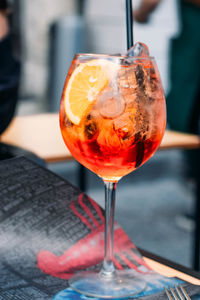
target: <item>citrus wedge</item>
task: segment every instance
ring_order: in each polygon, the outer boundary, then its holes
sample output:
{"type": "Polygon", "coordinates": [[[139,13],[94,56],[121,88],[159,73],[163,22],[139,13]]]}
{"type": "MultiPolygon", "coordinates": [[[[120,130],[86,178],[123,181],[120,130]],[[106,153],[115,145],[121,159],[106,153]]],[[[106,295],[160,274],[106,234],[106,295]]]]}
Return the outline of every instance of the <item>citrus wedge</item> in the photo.
{"type": "Polygon", "coordinates": [[[78,125],[89,110],[91,106],[97,99],[98,94],[108,85],[118,66],[114,63],[103,59],[99,59],[97,60],[92,60],[86,63],[82,63],[76,67],[70,78],[66,87],[64,91],[64,103],[65,111],[68,117],[72,123],[78,125]]]}

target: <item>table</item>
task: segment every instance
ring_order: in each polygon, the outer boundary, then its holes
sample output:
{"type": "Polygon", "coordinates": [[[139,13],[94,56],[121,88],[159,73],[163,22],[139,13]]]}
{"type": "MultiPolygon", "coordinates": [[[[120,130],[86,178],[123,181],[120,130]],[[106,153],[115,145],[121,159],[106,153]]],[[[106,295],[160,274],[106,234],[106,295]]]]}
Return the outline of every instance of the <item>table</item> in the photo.
{"type": "MultiPolygon", "coordinates": [[[[20,157],[9,160],[0,161],[0,180],[1,184],[0,195],[0,267],[0,298],[5,300],[14,298],[24,300],[30,299],[35,300],[51,299],[54,294],[67,287],[67,281],[62,279],[69,278],[72,266],[80,268],[85,256],[91,258],[94,263],[97,251],[91,251],[90,246],[85,254],[81,252],[80,241],[84,241],[84,245],[97,245],[94,243],[95,235],[99,240],[103,230],[103,211],[92,199],[65,180],[43,167],[24,157],[20,157]],[[76,259],[77,265],[74,260],[71,267],[70,259],[76,259]],[[92,228],[87,224],[89,220],[91,225],[96,225],[92,228]],[[86,215],[87,222],[83,222],[86,215]],[[60,263],[56,264],[58,258],[60,263]]],[[[119,250],[118,255],[118,263],[127,266],[127,260],[137,267],[143,265],[143,272],[151,272],[151,283],[156,293],[164,295],[163,284],[173,282],[168,277],[162,278],[162,282],[152,280],[155,276],[159,279],[157,274],[152,273],[141,260],[142,256],[152,269],[166,276],[176,276],[197,285],[192,288],[200,293],[200,274],[186,268],[178,266],[142,249],[138,252],[123,230],[118,225],[115,230],[120,230],[121,238],[125,242],[122,254],[126,253],[126,249],[129,249],[129,255],[134,252],[134,260],[130,260],[127,255],[125,261],[119,250]],[[158,291],[158,282],[160,285],[158,291]]],[[[154,300],[154,295],[147,296],[149,300],[154,300]]]]}
{"type": "Polygon", "coordinates": [[[177,277],[181,279],[189,282],[193,284],[200,285],[200,273],[195,271],[191,269],[175,263],[147,251],[143,249],[139,249],[140,253],[142,254],[144,259],[152,269],[162,275],[170,277],[177,277]]]}

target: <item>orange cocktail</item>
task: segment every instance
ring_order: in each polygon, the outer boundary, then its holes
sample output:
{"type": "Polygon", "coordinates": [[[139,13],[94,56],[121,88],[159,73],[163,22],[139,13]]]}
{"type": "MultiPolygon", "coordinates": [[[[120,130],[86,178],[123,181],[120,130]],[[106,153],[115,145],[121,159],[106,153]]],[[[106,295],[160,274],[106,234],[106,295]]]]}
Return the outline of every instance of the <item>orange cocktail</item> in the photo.
{"type": "Polygon", "coordinates": [[[140,293],[147,285],[140,274],[131,270],[117,270],[114,265],[113,252],[113,235],[114,223],[115,191],[118,180],[140,166],[151,157],[158,147],[164,134],[166,121],[165,100],[160,78],[154,59],[147,55],[146,48],[142,46],[141,56],[114,56],[94,54],[83,54],[75,55],[64,86],[60,107],[60,125],[63,138],[72,155],[83,165],[95,173],[103,179],[105,188],[105,253],[101,271],[94,271],[79,272],[69,280],[70,286],[76,291],[85,295],[100,298],[115,298],[126,297],[140,293]]]}
{"type": "Polygon", "coordinates": [[[98,175],[108,181],[117,181],[124,176],[143,164],[155,152],[159,145],[163,136],[165,128],[165,101],[158,71],[155,65],[154,60],[146,58],[136,58],[114,57],[114,60],[109,60],[110,56],[98,55],[98,57],[87,55],[77,55],[73,61],[67,77],[61,101],[60,116],[60,125],[63,138],[68,148],[72,154],[79,162],[98,175]]]}

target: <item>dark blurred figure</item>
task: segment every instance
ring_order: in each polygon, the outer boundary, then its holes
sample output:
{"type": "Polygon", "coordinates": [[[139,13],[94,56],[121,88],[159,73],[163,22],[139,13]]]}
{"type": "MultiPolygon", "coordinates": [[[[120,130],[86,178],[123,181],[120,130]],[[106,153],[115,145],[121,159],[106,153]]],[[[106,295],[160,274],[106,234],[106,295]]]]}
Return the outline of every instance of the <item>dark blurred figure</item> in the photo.
{"type": "Polygon", "coordinates": [[[13,54],[12,47],[12,43],[10,30],[9,21],[10,10],[8,6],[7,0],[0,0],[0,136],[7,127],[13,118],[17,102],[18,96],[18,92],[20,73],[20,63],[16,59],[13,54]]]}
{"type": "Polygon", "coordinates": [[[147,23],[149,20],[150,15],[155,9],[161,1],[162,0],[141,0],[139,7],[135,10],[134,11],[134,18],[137,22],[142,23],[147,23]]]}
{"type": "MultiPolygon", "coordinates": [[[[178,36],[171,39],[170,43],[169,62],[170,90],[166,98],[167,110],[167,123],[170,129],[178,131],[196,134],[200,135],[200,62],[199,58],[200,50],[200,0],[177,0],[180,26],[180,32],[178,36]]],[[[135,20],[141,23],[148,22],[150,15],[162,0],[142,0],[138,9],[134,13],[135,20]]],[[[186,176],[190,178],[199,176],[200,160],[199,150],[194,151],[188,151],[184,152],[187,162],[186,176]]]]}
{"type": "MultiPolygon", "coordinates": [[[[18,98],[18,93],[20,78],[20,63],[15,57],[13,51],[13,41],[11,32],[10,27],[10,23],[11,11],[8,5],[8,0],[0,0],[0,136],[8,126],[14,116],[18,98]]],[[[12,158],[19,156],[25,156],[43,166],[45,166],[44,160],[40,158],[33,153],[24,149],[3,143],[0,142],[0,160],[12,158]]]]}
{"type": "Polygon", "coordinates": [[[181,24],[181,31],[179,36],[171,40],[171,63],[170,70],[171,88],[167,98],[168,123],[171,129],[186,132],[198,134],[199,132],[200,100],[200,59],[199,61],[200,49],[200,0],[186,1],[181,0],[179,2],[179,13],[181,24]]]}
{"type": "MultiPolygon", "coordinates": [[[[171,87],[169,93],[166,98],[167,108],[167,121],[170,129],[185,132],[199,134],[200,98],[200,64],[199,60],[200,48],[200,0],[178,0],[178,9],[180,25],[180,31],[179,35],[171,40],[169,58],[170,66],[169,70],[171,87]]],[[[135,20],[141,23],[148,22],[150,15],[162,0],[142,0],[138,9],[134,13],[135,20]]]]}
{"type": "MultiPolygon", "coordinates": [[[[170,66],[169,70],[171,87],[169,93],[166,98],[167,108],[167,122],[171,130],[173,130],[197,134],[200,135],[200,61],[199,57],[200,51],[200,0],[179,0],[178,2],[180,26],[180,32],[178,36],[171,39],[169,56],[170,66]]],[[[187,166],[185,175],[189,182],[195,183],[195,189],[196,195],[194,209],[195,227],[194,234],[194,247],[195,251],[193,259],[193,265],[195,270],[200,271],[200,149],[196,150],[186,151],[183,152],[186,159],[187,166]]],[[[142,0],[140,7],[134,13],[135,20],[139,22],[147,22],[151,13],[162,0],[142,0]]]]}

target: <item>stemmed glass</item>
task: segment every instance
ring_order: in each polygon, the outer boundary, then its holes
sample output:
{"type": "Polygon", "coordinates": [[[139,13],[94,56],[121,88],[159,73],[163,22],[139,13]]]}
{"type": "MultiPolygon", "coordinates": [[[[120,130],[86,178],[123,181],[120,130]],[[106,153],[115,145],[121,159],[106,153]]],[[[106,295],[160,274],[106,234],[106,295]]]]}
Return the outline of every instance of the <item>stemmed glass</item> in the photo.
{"type": "Polygon", "coordinates": [[[60,128],[66,145],[76,160],[102,178],[105,188],[105,257],[100,271],[79,272],[68,281],[71,287],[82,294],[104,298],[120,298],[140,293],[145,288],[145,284],[140,275],[128,270],[116,270],[113,261],[113,233],[116,185],[120,179],[143,164],[155,153],[164,135],[166,120],[165,100],[159,74],[154,58],[150,57],[134,57],[97,54],[76,54],[69,70],[64,87],[60,107],[60,128]]]}

